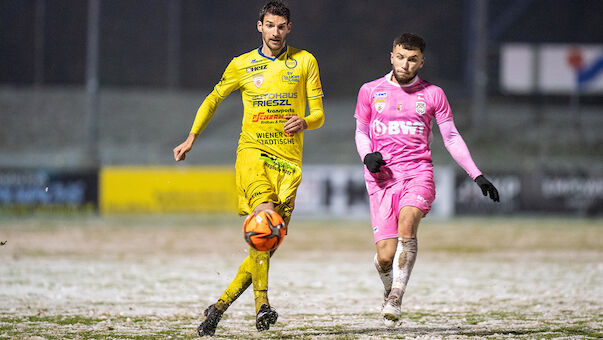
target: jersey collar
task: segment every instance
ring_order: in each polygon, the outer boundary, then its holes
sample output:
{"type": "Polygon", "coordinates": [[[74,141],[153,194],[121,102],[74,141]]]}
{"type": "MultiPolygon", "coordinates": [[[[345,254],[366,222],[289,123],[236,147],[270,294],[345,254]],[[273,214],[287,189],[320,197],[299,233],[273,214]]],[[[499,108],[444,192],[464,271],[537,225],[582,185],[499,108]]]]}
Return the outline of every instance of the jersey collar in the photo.
{"type": "Polygon", "coordinates": [[[393,75],[393,70],[386,74],[385,77],[386,79],[390,84],[401,87],[410,87],[414,85],[418,82],[419,78],[417,74],[415,77],[411,83],[405,85],[401,85],[396,82],[392,81],[391,78],[393,75]]]}
{"type": "Polygon", "coordinates": [[[262,49],[263,45],[260,45],[257,51],[263,57],[273,61],[277,59],[283,54],[287,51],[288,46],[285,44],[284,48],[281,50],[277,56],[273,58],[271,57],[269,57],[263,54],[262,49]]]}

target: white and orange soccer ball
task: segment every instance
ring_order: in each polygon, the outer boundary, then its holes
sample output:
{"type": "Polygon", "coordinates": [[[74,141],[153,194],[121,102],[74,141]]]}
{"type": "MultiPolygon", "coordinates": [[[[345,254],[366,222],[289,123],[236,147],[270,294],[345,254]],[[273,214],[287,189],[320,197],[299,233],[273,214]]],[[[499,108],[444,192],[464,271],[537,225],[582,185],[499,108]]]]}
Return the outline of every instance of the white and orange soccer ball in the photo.
{"type": "Polygon", "coordinates": [[[245,241],[253,248],[260,251],[270,251],[276,249],[282,242],[286,233],[286,226],[281,216],[274,211],[269,209],[267,210],[262,210],[248,216],[243,225],[243,233],[245,241]]]}

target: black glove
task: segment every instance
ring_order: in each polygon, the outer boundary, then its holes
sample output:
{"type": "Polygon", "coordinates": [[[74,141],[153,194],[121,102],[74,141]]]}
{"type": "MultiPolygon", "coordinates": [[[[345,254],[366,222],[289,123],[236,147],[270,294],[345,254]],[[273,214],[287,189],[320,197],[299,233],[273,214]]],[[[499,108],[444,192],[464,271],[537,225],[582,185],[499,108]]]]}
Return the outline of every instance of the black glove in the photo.
{"type": "Polygon", "coordinates": [[[483,195],[485,196],[489,195],[492,200],[496,202],[499,202],[499,195],[497,190],[493,184],[487,179],[482,175],[478,175],[480,176],[476,177],[475,181],[482,191],[483,195]]]}
{"type": "Polygon", "coordinates": [[[380,171],[380,167],[386,164],[380,152],[374,152],[372,153],[368,153],[364,158],[363,162],[371,173],[376,173],[380,171]]]}

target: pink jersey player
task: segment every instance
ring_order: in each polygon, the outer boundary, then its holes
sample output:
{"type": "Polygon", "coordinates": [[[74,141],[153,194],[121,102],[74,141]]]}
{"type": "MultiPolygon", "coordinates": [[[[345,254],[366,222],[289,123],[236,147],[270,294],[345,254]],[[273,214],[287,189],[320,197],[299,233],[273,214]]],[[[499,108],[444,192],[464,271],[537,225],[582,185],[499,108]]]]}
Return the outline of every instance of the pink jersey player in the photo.
{"type": "Polygon", "coordinates": [[[363,85],[359,92],[355,115],[357,122],[356,141],[359,153],[363,160],[368,153],[379,152],[385,164],[376,173],[365,168],[365,177],[368,192],[371,196],[372,218],[375,242],[389,238],[398,238],[398,226],[397,219],[400,208],[405,205],[418,207],[424,214],[428,213],[435,198],[435,189],[433,179],[433,169],[430,146],[432,138],[432,124],[434,117],[442,133],[446,146],[455,159],[473,179],[482,174],[474,163],[464,142],[455,127],[449,103],[442,89],[416,76],[411,83],[402,86],[393,80],[393,71],[383,77],[363,85]],[[377,194],[381,190],[401,183],[411,184],[413,189],[386,205],[381,201],[385,198],[377,194]],[[389,213],[384,214],[383,209],[387,206],[389,213]]]}
{"type": "Polygon", "coordinates": [[[380,172],[372,173],[365,168],[365,176],[368,192],[371,193],[392,185],[404,179],[415,177],[422,174],[431,173],[433,169],[430,146],[432,138],[432,124],[433,118],[443,131],[445,141],[456,139],[449,149],[453,155],[458,154],[458,162],[474,180],[481,173],[473,162],[469,154],[464,152],[466,148],[454,125],[451,110],[447,99],[441,88],[421,79],[417,76],[411,84],[401,85],[391,80],[393,71],[383,77],[363,85],[359,92],[355,115],[358,125],[356,136],[358,150],[362,158],[368,153],[379,151],[386,163],[380,172]]]}
{"type": "Polygon", "coordinates": [[[449,103],[442,89],[419,78],[418,73],[424,63],[423,53],[425,45],[423,38],[411,33],[405,33],[394,40],[391,56],[392,70],[383,77],[364,84],[359,91],[355,115],[357,124],[355,138],[358,152],[365,165],[364,175],[369,196],[372,227],[377,250],[374,263],[384,285],[384,302],[381,314],[386,325],[393,326],[400,319],[402,298],[415,261],[417,250],[417,231],[420,220],[428,213],[435,198],[435,188],[430,145],[432,138],[432,125],[434,118],[439,127],[447,149],[455,160],[479,186],[483,193],[495,201],[499,199],[497,190],[482,174],[473,161],[465,143],[455,127],[449,103]]]}

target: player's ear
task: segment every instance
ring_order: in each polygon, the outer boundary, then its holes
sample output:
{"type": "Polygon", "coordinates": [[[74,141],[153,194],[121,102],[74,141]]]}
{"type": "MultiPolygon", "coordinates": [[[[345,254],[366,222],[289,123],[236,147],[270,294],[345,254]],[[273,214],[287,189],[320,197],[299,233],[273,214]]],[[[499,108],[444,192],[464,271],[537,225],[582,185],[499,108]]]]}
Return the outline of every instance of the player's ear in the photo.
{"type": "Polygon", "coordinates": [[[258,20],[257,23],[257,28],[258,32],[262,33],[262,22],[258,20]]]}
{"type": "Polygon", "coordinates": [[[393,66],[394,55],[393,52],[390,52],[390,62],[393,66]]]}
{"type": "Polygon", "coordinates": [[[287,34],[291,32],[291,28],[292,26],[290,21],[287,25],[287,34]]]}

